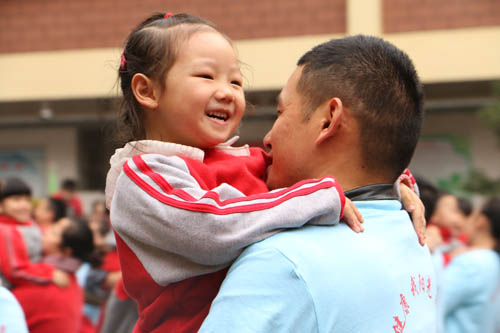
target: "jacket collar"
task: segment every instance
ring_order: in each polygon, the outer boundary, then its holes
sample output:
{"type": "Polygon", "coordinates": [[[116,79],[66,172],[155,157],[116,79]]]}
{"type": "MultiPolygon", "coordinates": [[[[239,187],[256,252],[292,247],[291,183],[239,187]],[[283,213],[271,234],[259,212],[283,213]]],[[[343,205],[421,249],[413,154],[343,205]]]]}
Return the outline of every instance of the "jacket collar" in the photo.
{"type": "Polygon", "coordinates": [[[393,184],[375,184],[361,187],[345,192],[345,196],[349,198],[350,200],[355,201],[384,200],[398,200],[397,196],[393,191],[393,184]]]}

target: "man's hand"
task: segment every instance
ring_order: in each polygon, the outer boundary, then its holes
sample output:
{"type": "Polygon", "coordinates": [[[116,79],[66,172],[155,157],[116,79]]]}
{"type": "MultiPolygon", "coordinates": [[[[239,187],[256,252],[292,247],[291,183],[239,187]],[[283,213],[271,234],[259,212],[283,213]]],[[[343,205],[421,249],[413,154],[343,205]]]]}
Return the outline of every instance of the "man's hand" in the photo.
{"type": "Polygon", "coordinates": [[[420,244],[424,247],[426,240],[426,227],[425,212],[425,208],[422,202],[415,192],[405,185],[401,183],[400,188],[401,198],[403,205],[404,209],[410,213],[412,217],[412,221],[418,237],[420,244]]]}
{"type": "Polygon", "coordinates": [[[359,233],[364,231],[364,229],[361,224],[363,222],[363,218],[361,214],[357,208],[350,199],[346,198],[345,207],[344,205],[343,221],[354,231],[359,233]]]}
{"type": "Polygon", "coordinates": [[[52,277],[52,282],[56,285],[61,288],[65,288],[69,286],[70,282],[70,278],[68,274],[61,270],[57,269],[56,268],[53,272],[52,277]]]}

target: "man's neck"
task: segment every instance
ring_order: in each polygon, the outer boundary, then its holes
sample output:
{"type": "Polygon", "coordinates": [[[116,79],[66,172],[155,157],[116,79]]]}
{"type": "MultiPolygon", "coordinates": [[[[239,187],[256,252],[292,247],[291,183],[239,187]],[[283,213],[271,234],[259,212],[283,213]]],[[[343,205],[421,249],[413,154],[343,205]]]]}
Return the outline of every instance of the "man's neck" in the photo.
{"type": "Polygon", "coordinates": [[[331,165],[324,163],[325,168],[318,170],[314,178],[319,178],[327,176],[331,176],[335,177],[341,186],[344,192],[370,185],[381,184],[392,184],[391,180],[375,174],[373,172],[369,172],[368,168],[351,163],[342,165],[331,165]]]}
{"type": "Polygon", "coordinates": [[[345,141],[340,140],[331,142],[330,146],[326,145],[317,148],[315,152],[315,161],[312,172],[311,178],[320,178],[328,176],[334,176],[341,186],[344,192],[365,186],[377,184],[390,184],[394,182],[391,179],[374,172],[374,170],[366,165],[363,160],[363,151],[358,147],[359,141],[345,141]],[[334,146],[331,145],[334,142],[334,146]]]}

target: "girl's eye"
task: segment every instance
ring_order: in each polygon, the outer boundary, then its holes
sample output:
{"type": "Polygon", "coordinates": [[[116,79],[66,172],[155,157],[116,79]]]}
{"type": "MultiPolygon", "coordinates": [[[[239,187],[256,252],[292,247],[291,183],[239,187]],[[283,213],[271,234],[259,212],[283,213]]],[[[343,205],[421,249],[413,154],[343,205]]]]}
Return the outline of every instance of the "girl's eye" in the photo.
{"type": "Polygon", "coordinates": [[[199,75],[198,76],[198,77],[206,79],[208,79],[212,80],[213,78],[213,76],[209,74],[201,74],[199,75]]]}
{"type": "Polygon", "coordinates": [[[240,87],[242,86],[242,82],[237,80],[233,80],[235,81],[231,81],[231,84],[236,85],[240,87]]]}

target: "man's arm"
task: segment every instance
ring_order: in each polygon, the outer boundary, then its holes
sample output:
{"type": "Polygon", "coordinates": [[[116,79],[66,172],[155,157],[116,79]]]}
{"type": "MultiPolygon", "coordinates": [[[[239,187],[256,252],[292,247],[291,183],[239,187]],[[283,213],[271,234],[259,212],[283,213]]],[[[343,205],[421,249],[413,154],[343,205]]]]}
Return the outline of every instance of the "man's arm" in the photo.
{"type": "Polygon", "coordinates": [[[199,332],[314,332],[318,330],[314,303],[305,283],[291,261],[275,248],[265,248],[258,243],[246,249],[231,267],[225,279],[217,296],[212,304],[210,311],[199,332]]]}

